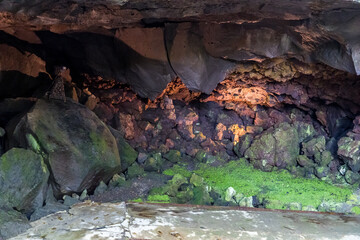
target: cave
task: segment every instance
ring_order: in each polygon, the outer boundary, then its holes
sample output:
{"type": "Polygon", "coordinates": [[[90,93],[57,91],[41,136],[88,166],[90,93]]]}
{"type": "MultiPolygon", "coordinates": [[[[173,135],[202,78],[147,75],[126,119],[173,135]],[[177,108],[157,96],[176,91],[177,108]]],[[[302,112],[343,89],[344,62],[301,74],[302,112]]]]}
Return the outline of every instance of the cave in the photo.
{"type": "MultiPolygon", "coordinates": [[[[359,1],[261,0],[246,1],[226,0],[173,1],[157,0],[32,1],[0,0],[0,238],[25,239],[22,233],[32,228],[30,224],[59,211],[69,211],[74,204],[104,204],[126,202],[133,210],[154,215],[153,204],[164,206],[197,206],[227,209],[239,208],[286,214],[291,213],[336,214],[345,222],[359,223],[360,205],[360,16],[359,1]]],[[[341,234],[329,231],[330,239],[340,239],[341,234]]],[[[358,239],[360,232],[352,228],[354,239],[358,239]]],[[[28,239],[37,239],[35,235],[27,234],[28,239]]],[[[299,239],[285,236],[275,239],[299,239]]],[[[173,239],[183,239],[173,232],[173,239]]],[[[55,239],[54,234],[42,239],[55,239]]]]}

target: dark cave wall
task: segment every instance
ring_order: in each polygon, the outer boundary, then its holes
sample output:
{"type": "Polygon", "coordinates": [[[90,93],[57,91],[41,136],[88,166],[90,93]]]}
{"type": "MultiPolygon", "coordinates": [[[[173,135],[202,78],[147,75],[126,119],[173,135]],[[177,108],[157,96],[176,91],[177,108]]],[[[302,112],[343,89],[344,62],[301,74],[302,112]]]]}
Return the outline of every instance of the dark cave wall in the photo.
{"type": "MultiPolygon", "coordinates": [[[[164,90],[166,86],[177,74],[190,90],[203,92],[209,94],[225,76],[232,72],[238,63],[244,61],[262,62],[267,59],[280,58],[294,58],[301,62],[308,64],[322,63],[336,69],[355,74],[359,73],[358,42],[360,32],[357,27],[360,20],[359,4],[352,2],[334,1],[330,3],[322,3],[315,1],[279,1],[265,2],[261,1],[239,2],[230,0],[225,2],[209,1],[198,1],[194,3],[187,1],[113,1],[97,2],[75,1],[70,3],[63,1],[50,2],[38,0],[35,4],[30,4],[25,1],[3,1],[0,6],[3,14],[0,18],[1,43],[14,47],[21,52],[25,51],[38,57],[46,63],[46,71],[51,74],[55,65],[64,65],[71,68],[73,76],[87,73],[115,79],[120,82],[129,84],[140,96],[153,99],[164,90]]],[[[7,69],[3,63],[1,69],[7,69]]]]}

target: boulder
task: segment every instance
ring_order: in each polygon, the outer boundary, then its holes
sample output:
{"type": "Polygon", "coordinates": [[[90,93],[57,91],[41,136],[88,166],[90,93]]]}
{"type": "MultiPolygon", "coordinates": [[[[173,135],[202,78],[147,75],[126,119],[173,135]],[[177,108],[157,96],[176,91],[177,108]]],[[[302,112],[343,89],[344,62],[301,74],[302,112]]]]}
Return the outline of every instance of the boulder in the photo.
{"type": "Polygon", "coordinates": [[[294,127],[287,123],[283,123],[279,125],[279,127],[274,129],[274,137],[276,141],[276,155],[275,160],[277,168],[278,167],[284,168],[288,166],[292,166],[296,165],[296,160],[299,154],[300,149],[299,146],[299,136],[297,131],[294,127]]]}
{"type": "Polygon", "coordinates": [[[138,152],[133,149],[129,144],[122,136],[122,134],[118,131],[110,127],[109,128],[110,130],[113,135],[114,136],[117,143],[117,147],[119,151],[119,155],[121,160],[121,169],[122,173],[124,171],[131,165],[135,162],[138,156],[138,152]]]}
{"type": "Polygon", "coordinates": [[[29,150],[17,148],[13,148],[0,157],[0,206],[4,206],[8,208],[14,208],[27,214],[32,213],[37,208],[41,207],[44,201],[46,195],[47,184],[49,176],[49,172],[41,155],[29,150]]]}
{"type": "Polygon", "coordinates": [[[117,172],[121,170],[119,153],[115,139],[106,125],[92,112],[86,107],[69,100],[65,102],[53,100],[52,101],[42,100],[38,100],[32,109],[19,122],[14,131],[14,144],[27,147],[31,147],[36,151],[40,152],[46,158],[46,162],[51,169],[52,175],[52,183],[54,190],[54,194],[59,197],[64,194],[79,193],[86,189],[91,191],[102,181],[107,182],[117,172]]]}
{"type": "Polygon", "coordinates": [[[319,136],[319,137],[311,139],[311,140],[302,143],[302,150],[306,156],[310,157],[315,155],[318,152],[322,152],[325,150],[326,142],[325,137],[323,136],[319,136]]]}
{"type": "Polygon", "coordinates": [[[24,232],[28,229],[32,227],[31,226],[29,222],[25,216],[18,212],[14,210],[10,210],[0,209],[0,239],[7,239],[18,235],[24,232]]]}
{"type": "Polygon", "coordinates": [[[253,141],[251,145],[245,152],[244,156],[249,159],[257,167],[263,170],[268,171],[272,169],[272,167],[289,168],[296,165],[300,149],[299,148],[299,136],[296,128],[291,125],[287,123],[282,123],[275,128],[271,128],[256,137],[253,141]]]}
{"type": "Polygon", "coordinates": [[[337,153],[345,162],[350,167],[353,172],[358,172],[360,169],[360,141],[354,139],[350,137],[342,137],[338,142],[338,149],[337,153]]]}
{"type": "Polygon", "coordinates": [[[180,151],[176,150],[170,150],[169,152],[164,155],[164,158],[173,163],[176,163],[181,162],[182,159],[180,151]]]}
{"type": "Polygon", "coordinates": [[[252,134],[246,134],[240,138],[239,142],[234,145],[234,151],[238,157],[243,157],[245,153],[245,152],[250,146],[254,138],[252,134]]]}
{"type": "Polygon", "coordinates": [[[244,156],[252,162],[257,167],[263,170],[271,170],[274,165],[275,167],[275,157],[276,141],[272,133],[272,131],[267,131],[255,138],[253,142],[250,147],[246,150],[244,156]]]}

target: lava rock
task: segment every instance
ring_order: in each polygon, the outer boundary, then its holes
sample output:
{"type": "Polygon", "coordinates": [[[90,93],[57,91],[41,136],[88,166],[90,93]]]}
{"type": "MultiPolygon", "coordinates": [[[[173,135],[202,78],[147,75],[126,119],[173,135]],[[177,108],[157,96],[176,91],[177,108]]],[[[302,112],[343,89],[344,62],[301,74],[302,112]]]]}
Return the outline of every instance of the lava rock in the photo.
{"type": "Polygon", "coordinates": [[[311,157],[315,155],[316,153],[320,152],[320,153],[324,151],[325,150],[326,142],[325,137],[323,136],[319,136],[319,137],[311,139],[310,141],[304,142],[302,144],[302,150],[306,156],[311,157]]]}
{"type": "Polygon", "coordinates": [[[246,134],[240,138],[239,142],[234,145],[234,151],[238,157],[244,157],[245,152],[250,146],[254,138],[255,137],[251,134],[246,134]]]}
{"type": "Polygon", "coordinates": [[[297,130],[291,125],[287,123],[282,123],[275,128],[271,128],[255,138],[250,147],[246,151],[244,155],[246,159],[247,157],[257,167],[263,170],[268,171],[272,169],[272,167],[287,168],[296,165],[296,161],[299,154],[299,136],[297,130]]]}
{"type": "Polygon", "coordinates": [[[337,152],[340,157],[346,162],[353,172],[358,172],[360,169],[360,140],[356,140],[350,137],[342,137],[338,142],[338,150],[337,152]]]}

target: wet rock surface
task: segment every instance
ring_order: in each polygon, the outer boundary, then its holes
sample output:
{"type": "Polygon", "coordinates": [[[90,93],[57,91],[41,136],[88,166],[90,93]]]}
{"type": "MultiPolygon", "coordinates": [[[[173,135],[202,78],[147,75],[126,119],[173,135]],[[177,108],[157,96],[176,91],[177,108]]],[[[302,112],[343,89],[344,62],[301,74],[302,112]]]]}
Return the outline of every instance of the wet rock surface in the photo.
{"type": "Polygon", "coordinates": [[[216,208],[212,207],[204,208],[193,206],[186,206],[126,203],[107,203],[103,204],[87,202],[73,206],[68,212],[60,212],[31,223],[32,227],[23,234],[11,239],[36,239],[40,237],[44,239],[62,239],[66,238],[79,239],[96,237],[98,239],[205,239],[217,239],[221,238],[230,239],[274,239],[278,238],[285,239],[317,239],[321,238],[332,239],[359,239],[360,232],[357,227],[359,223],[359,217],[353,216],[292,212],[268,211],[258,211],[247,209],[216,208]]]}

